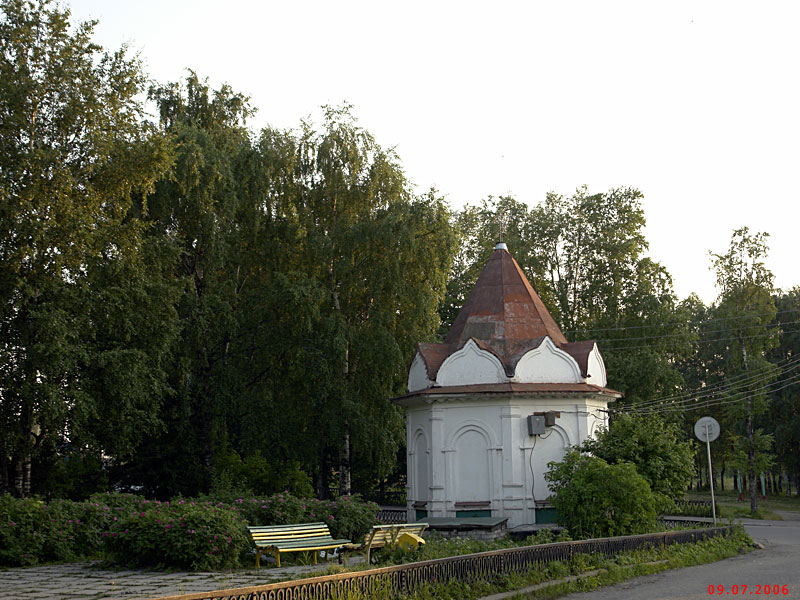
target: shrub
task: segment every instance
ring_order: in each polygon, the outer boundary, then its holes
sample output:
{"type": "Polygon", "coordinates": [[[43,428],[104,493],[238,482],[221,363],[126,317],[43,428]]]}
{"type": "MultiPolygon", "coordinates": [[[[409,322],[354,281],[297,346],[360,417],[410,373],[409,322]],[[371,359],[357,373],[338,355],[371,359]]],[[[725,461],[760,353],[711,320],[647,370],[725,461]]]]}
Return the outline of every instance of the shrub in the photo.
{"type": "Polygon", "coordinates": [[[74,560],[96,555],[101,551],[102,545],[100,533],[110,518],[96,504],[58,500],[48,503],[35,499],[18,499],[5,495],[0,498],[0,565],[15,566],[27,566],[45,562],[74,560]]]}
{"type": "Polygon", "coordinates": [[[246,523],[250,526],[288,524],[310,522],[326,522],[334,538],[360,539],[377,521],[378,504],[361,500],[359,496],[347,496],[332,500],[304,499],[298,498],[286,491],[265,498],[252,497],[248,498],[241,497],[232,499],[219,494],[208,498],[219,506],[228,505],[238,512],[246,523]]]}
{"type": "Polygon", "coordinates": [[[655,530],[656,522],[655,498],[646,480],[638,474],[634,465],[629,463],[621,463],[610,465],[602,459],[581,454],[576,448],[568,452],[563,462],[550,464],[550,469],[545,476],[554,494],[553,504],[558,511],[559,524],[566,526],[574,537],[600,537],[641,533],[655,530]]]}
{"type": "Polygon", "coordinates": [[[9,496],[0,497],[0,566],[24,566],[47,562],[77,560],[105,555],[110,562],[119,565],[181,568],[201,570],[233,568],[240,564],[241,555],[250,553],[252,544],[245,525],[271,525],[321,521],[327,523],[334,538],[358,539],[376,523],[377,505],[352,496],[331,501],[299,498],[285,492],[267,498],[206,498],[199,500],[177,498],[169,502],[151,501],[137,495],[113,493],[93,494],[87,502],[60,500],[48,504],[36,499],[16,499],[9,496]]]}
{"type": "Polygon", "coordinates": [[[622,415],[615,417],[609,430],[601,429],[596,439],[589,439],[579,448],[612,464],[624,462],[635,464],[638,473],[647,481],[656,497],[657,510],[662,513],[672,509],[672,498],[682,498],[695,473],[694,457],[695,447],[692,441],[680,441],[680,432],[676,423],[667,423],[658,415],[622,415]]]}
{"type": "Polygon", "coordinates": [[[240,553],[251,545],[244,523],[237,511],[227,506],[220,506],[210,503],[179,499],[172,502],[139,503],[138,509],[126,512],[115,520],[109,529],[102,534],[105,539],[107,553],[112,562],[133,567],[150,566],[163,566],[199,570],[210,570],[234,568],[240,566],[240,553]]]}

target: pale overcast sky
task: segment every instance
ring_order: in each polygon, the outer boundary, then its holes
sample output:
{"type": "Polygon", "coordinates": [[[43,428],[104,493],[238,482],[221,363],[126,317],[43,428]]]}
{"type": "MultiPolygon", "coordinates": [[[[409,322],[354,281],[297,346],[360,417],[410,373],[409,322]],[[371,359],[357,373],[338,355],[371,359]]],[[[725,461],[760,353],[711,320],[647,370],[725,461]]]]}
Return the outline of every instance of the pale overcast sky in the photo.
{"type": "Polygon", "coordinates": [[[325,104],[353,103],[360,124],[372,132],[383,147],[395,146],[407,173],[421,191],[435,185],[455,207],[508,193],[533,206],[550,191],[568,195],[585,183],[592,193],[629,185],[643,191],[651,256],[668,267],[680,299],[695,291],[708,303],[717,296],[707,251],[725,251],[733,229],[745,225],[771,234],[768,264],[782,289],[800,284],[796,263],[798,240],[800,139],[799,2],[642,2],[585,1],[469,2],[292,1],[74,0],[70,4],[75,20],[100,19],[95,41],[113,50],[125,41],[141,53],[151,77],[163,82],[181,80],[187,67],[250,96],[259,111],[252,125],[290,128],[325,104]]]}

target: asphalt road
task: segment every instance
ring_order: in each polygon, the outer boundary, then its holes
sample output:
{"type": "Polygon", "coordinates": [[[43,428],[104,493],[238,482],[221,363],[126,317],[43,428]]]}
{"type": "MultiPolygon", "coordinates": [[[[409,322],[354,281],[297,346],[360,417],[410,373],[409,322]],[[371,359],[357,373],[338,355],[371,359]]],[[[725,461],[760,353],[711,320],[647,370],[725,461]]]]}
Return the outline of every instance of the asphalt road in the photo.
{"type": "Polygon", "coordinates": [[[738,598],[765,599],[800,599],[800,520],[769,521],[743,520],[746,529],[754,540],[764,545],[762,549],[710,564],[669,571],[637,578],[595,591],[565,596],[569,600],[710,600],[721,597],[716,591],[713,595],[709,593],[709,585],[724,586],[722,597],[731,600],[738,598]],[[775,585],[779,587],[780,594],[773,594],[775,585]],[[787,586],[787,594],[782,593],[783,586],[787,586]],[[765,593],[767,585],[770,589],[769,596],[765,593]]]}

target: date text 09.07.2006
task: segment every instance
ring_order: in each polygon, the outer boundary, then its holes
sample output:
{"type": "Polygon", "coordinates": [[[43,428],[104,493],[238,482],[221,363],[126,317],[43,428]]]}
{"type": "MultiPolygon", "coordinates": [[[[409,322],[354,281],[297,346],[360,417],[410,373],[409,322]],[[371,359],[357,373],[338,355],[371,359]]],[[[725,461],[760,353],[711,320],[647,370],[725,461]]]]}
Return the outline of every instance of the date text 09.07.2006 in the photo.
{"type": "Polygon", "coordinates": [[[757,584],[753,585],[742,584],[726,586],[721,584],[717,585],[710,584],[708,588],[709,595],[789,595],[789,589],[787,584],[782,586],[778,584],[766,585],[757,584]]]}

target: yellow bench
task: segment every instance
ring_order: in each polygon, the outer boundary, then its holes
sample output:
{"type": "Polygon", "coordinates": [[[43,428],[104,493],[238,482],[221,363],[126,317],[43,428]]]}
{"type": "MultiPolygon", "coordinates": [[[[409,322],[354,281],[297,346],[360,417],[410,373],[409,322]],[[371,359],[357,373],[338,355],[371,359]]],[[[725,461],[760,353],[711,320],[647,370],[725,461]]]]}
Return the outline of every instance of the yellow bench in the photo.
{"type": "Polygon", "coordinates": [[[365,536],[364,541],[360,544],[351,543],[344,546],[343,558],[346,559],[351,554],[365,554],[367,564],[370,564],[370,555],[372,550],[387,546],[392,547],[397,546],[405,548],[417,548],[426,543],[420,534],[428,527],[428,523],[414,523],[412,524],[395,524],[374,526],[365,536]]]}
{"type": "Polygon", "coordinates": [[[333,539],[326,523],[322,522],[303,524],[247,527],[256,546],[256,568],[260,567],[260,556],[264,553],[271,553],[276,559],[277,567],[281,567],[280,558],[280,553],[313,551],[314,564],[317,564],[317,551],[336,549],[352,543],[349,539],[333,539]]]}

